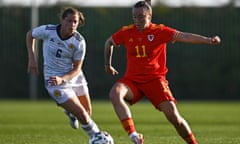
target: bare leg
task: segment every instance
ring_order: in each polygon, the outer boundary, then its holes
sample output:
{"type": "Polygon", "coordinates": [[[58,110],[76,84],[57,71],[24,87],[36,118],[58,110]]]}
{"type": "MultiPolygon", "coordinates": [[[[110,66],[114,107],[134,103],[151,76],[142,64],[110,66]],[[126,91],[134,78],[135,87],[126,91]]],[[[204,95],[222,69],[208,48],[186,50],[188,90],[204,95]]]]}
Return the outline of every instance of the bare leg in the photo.
{"type": "Polygon", "coordinates": [[[187,141],[190,141],[190,143],[196,143],[196,141],[188,124],[180,115],[178,111],[174,102],[170,101],[164,101],[166,102],[162,102],[159,106],[159,109],[163,111],[163,112],[167,118],[169,122],[171,122],[180,136],[186,140],[185,138],[189,137],[189,135],[191,139],[187,141]],[[194,142],[191,142],[192,141],[194,142]]]}
{"type": "Polygon", "coordinates": [[[125,99],[129,100],[133,97],[132,94],[132,93],[124,84],[120,83],[116,83],[112,88],[110,92],[110,99],[114,108],[115,111],[119,119],[121,120],[132,117],[131,112],[126,102],[125,103],[125,99]]]}
{"type": "Polygon", "coordinates": [[[100,130],[97,125],[91,118],[89,114],[86,110],[84,106],[80,103],[79,99],[75,96],[74,96],[66,102],[60,105],[64,108],[64,109],[71,113],[75,116],[76,116],[78,120],[79,120],[82,126],[82,128],[89,136],[90,137],[95,133],[99,132],[100,130]]]}
{"type": "Polygon", "coordinates": [[[134,144],[143,144],[144,140],[143,135],[136,132],[136,131],[132,117],[131,112],[126,102],[126,101],[130,101],[133,97],[133,93],[132,92],[127,86],[122,83],[116,83],[111,90],[110,94],[110,98],[115,111],[124,129],[128,134],[130,138],[134,144]]]}
{"type": "Polygon", "coordinates": [[[78,96],[78,98],[80,102],[83,106],[87,112],[91,117],[92,113],[92,109],[90,97],[89,95],[84,95],[82,96],[78,96]]]}
{"type": "Polygon", "coordinates": [[[75,116],[77,117],[81,124],[88,124],[89,120],[90,122],[90,117],[89,115],[82,104],[80,102],[76,96],[73,96],[73,97],[64,103],[60,105],[64,108],[64,109],[71,113],[75,116]]]}

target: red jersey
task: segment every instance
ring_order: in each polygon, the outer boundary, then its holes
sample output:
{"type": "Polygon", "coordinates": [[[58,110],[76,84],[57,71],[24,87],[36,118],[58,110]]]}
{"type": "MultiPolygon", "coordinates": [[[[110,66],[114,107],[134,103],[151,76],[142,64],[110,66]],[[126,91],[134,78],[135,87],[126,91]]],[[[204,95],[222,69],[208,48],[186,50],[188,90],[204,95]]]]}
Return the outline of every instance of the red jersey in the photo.
{"type": "Polygon", "coordinates": [[[118,31],[112,35],[113,42],[117,45],[123,44],[125,46],[127,54],[127,66],[125,74],[125,77],[136,82],[144,82],[165,76],[167,72],[166,59],[166,43],[172,41],[176,30],[161,24],[159,25],[151,23],[149,27],[142,32],[138,31],[135,25],[124,26],[118,31]]]}

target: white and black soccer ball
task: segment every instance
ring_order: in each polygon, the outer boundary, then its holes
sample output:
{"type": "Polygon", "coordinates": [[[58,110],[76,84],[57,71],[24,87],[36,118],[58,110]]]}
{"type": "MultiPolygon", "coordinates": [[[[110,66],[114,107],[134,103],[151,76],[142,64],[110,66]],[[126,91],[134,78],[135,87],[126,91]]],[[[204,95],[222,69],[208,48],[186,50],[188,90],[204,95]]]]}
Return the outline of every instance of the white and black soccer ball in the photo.
{"type": "Polygon", "coordinates": [[[89,143],[90,144],[114,144],[114,141],[112,137],[108,132],[104,131],[99,131],[101,132],[96,133],[90,138],[89,143]]]}

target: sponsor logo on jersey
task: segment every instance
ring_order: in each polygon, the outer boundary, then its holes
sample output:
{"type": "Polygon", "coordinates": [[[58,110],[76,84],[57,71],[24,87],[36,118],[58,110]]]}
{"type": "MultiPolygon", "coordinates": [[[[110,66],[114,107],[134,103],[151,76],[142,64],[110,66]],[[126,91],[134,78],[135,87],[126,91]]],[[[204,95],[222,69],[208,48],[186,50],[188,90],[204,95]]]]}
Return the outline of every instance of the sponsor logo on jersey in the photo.
{"type": "Polygon", "coordinates": [[[57,45],[63,47],[64,47],[64,44],[60,41],[58,41],[57,45]]]}

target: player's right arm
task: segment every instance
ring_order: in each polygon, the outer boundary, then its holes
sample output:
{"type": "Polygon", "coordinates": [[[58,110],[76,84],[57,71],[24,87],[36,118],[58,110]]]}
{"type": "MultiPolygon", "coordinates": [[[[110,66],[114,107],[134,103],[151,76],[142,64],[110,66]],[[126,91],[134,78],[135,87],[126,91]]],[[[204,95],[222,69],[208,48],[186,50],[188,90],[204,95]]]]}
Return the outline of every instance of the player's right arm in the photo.
{"type": "Polygon", "coordinates": [[[105,63],[105,70],[106,72],[111,74],[114,75],[118,74],[118,70],[117,72],[114,67],[112,65],[112,59],[113,49],[115,46],[114,42],[112,38],[113,37],[111,37],[107,39],[105,43],[104,57],[105,63]]]}
{"type": "Polygon", "coordinates": [[[35,56],[35,43],[36,39],[41,39],[43,40],[48,37],[48,30],[50,30],[56,28],[56,25],[42,25],[40,26],[28,31],[26,35],[26,43],[28,54],[28,71],[29,73],[38,74],[39,72],[39,70],[37,60],[35,56]]]}
{"type": "Polygon", "coordinates": [[[35,47],[35,40],[32,35],[32,31],[31,30],[27,32],[26,37],[26,43],[28,54],[28,71],[29,73],[38,74],[39,70],[38,71],[38,66],[35,56],[34,52],[35,48],[34,45],[35,47]]]}

